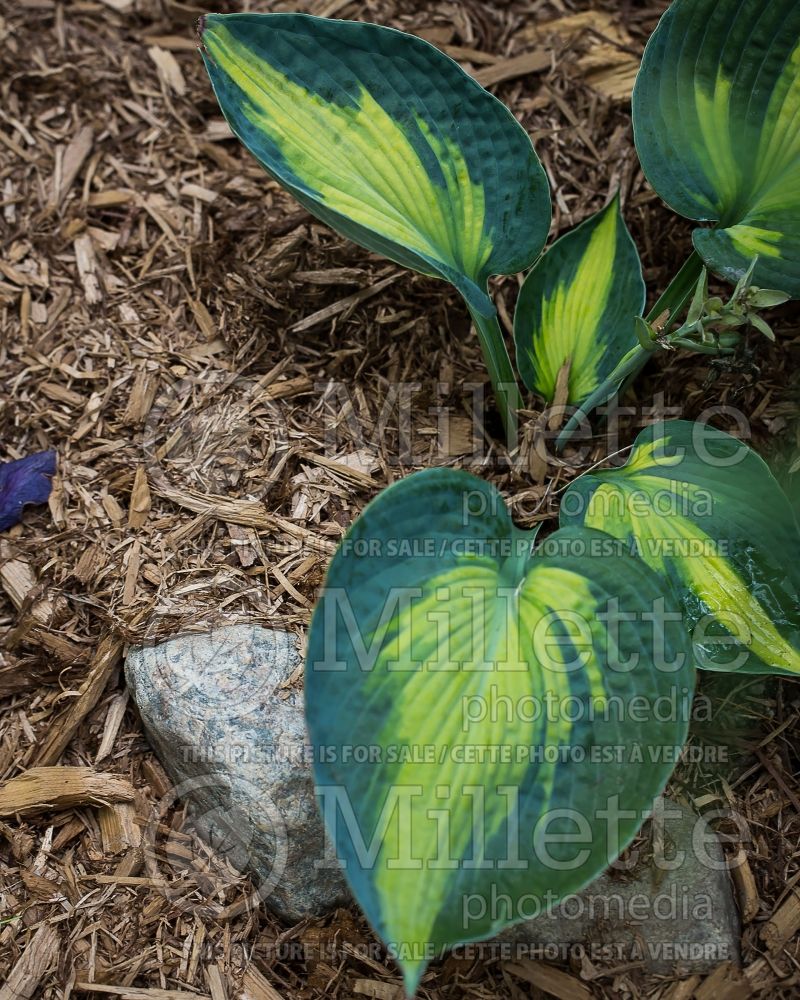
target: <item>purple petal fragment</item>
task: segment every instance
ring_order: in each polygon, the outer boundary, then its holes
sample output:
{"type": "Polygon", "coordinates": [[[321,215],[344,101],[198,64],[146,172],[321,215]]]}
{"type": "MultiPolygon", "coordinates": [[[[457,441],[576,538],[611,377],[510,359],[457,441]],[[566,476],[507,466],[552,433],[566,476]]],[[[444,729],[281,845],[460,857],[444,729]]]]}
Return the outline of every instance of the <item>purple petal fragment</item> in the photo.
{"type": "Polygon", "coordinates": [[[57,458],[55,451],[45,451],[30,455],[18,460],[0,464],[0,531],[4,531],[16,524],[20,520],[24,506],[28,504],[39,504],[47,502],[52,488],[51,478],[55,474],[57,458]]]}

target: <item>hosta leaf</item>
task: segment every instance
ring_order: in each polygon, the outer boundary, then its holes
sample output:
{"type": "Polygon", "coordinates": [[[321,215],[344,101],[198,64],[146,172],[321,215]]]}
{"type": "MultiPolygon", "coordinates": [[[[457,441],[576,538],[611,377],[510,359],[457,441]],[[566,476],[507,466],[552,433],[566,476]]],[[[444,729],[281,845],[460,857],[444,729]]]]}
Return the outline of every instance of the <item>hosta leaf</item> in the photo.
{"type": "Polygon", "coordinates": [[[587,398],[613,371],[618,362],[637,342],[635,323],[645,305],[645,289],[638,254],[620,212],[619,202],[616,197],[607,207],[559,239],[529,273],[521,290],[514,321],[518,365],[522,379],[529,389],[552,401],[559,371],[569,361],[568,402],[576,406],[587,398]]]}
{"type": "Polygon", "coordinates": [[[634,835],[673,767],[667,759],[684,740],[694,675],[686,631],[665,613],[663,582],[608,535],[580,528],[556,532],[532,556],[533,534],[515,528],[500,496],[491,486],[461,471],[429,470],[402,480],[381,494],[354,524],[332,562],[311,626],[306,666],[307,722],[318,756],[316,779],[328,827],[356,896],[374,927],[400,960],[411,993],[428,960],[446,946],[485,936],[583,885],[597,875],[634,835]],[[598,763],[599,747],[620,748],[598,763]],[[642,753],[646,766],[633,767],[631,753],[642,753]],[[653,711],[657,698],[667,699],[665,712],[653,711]],[[604,817],[608,808],[616,815],[610,826],[604,817]],[[634,697],[641,712],[628,711],[634,697]]]}
{"type": "Polygon", "coordinates": [[[672,209],[693,220],[720,223],[716,228],[695,230],[694,243],[709,268],[735,282],[758,254],[754,283],[800,296],[800,5],[794,0],[676,0],[662,18],[647,46],[632,98],[636,146],[648,180],[672,209]]]}
{"type": "Polygon", "coordinates": [[[315,215],[356,242],[413,269],[451,281],[479,314],[494,314],[485,286],[490,274],[519,272],[541,252],[549,226],[550,211],[547,179],[526,133],[503,105],[485,91],[455,63],[424,40],[378,25],[280,13],[207,15],[202,26],[203,57],[222,111],[235,133],[271,175],[315,215]]]}
{"type": "Polygon", "coordinates": [[[583,475],[568,488],[561,506],[561,525],[582,524],[614,534],[670,582],[695,641],[696,665],[707,669],[732,670],[748,673],[800,673],[800,533],[789,502],[763,460],[738,439],[704,424],[673,420],[646,428],[638,437],[628,463],[622,468],[583,475]]]}

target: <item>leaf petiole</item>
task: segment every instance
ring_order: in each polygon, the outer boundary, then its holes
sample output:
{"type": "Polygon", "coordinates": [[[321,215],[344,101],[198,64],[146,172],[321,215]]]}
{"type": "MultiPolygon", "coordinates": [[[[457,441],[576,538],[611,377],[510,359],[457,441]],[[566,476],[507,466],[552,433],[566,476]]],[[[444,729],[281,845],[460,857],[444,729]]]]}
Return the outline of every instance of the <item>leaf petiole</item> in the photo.
{"type": "Polygon", "coordinates": [[[491,317],[482,316],[475,311],[469,310],[479,338],[485,363],[489,373],[497,404],[506,434],[508,447],[512,448],[516,445],[517,433],[517,412],[522,405],[522,401],[518,385],[505,342],[496,314],[491,317]]]}

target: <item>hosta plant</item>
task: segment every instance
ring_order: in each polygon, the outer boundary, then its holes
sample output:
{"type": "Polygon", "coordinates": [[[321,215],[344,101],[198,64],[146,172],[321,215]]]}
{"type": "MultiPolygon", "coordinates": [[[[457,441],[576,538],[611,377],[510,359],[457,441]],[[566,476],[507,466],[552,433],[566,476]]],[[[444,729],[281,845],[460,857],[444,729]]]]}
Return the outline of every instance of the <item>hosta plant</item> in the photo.
{"type": "Polygon", "coordinates": [[[636,833],[668,779],[687,733],[694,677],[689,638],[665,581],[608,534],[582,526],[565,526],[537,545],[536,534],[516,529],[497,490],[466,472],[438,469],[413,474],[383,492],[353,525],[333,560],[312,622],[306,664],[306,700],[309,734],[318,754],[315,777],[328,829],[359,904],[404,971],[407,993],[412,994],[427,963],[447,946],[484,937],[581,888],[608,866],[636,833]],[[626,748],[653,748],[646,766],[634,767],[626,748]]]}
{"type": "MultiPolygon", "coordinates": [[[[471,475],[446,468],[417,473],[390,486],[355,521],[331,563],[310,631],[306,667],[307,717],[323,814],[357,900],[402,967],[411,994],[429,961],[449,945],[484,938],[588,884],[628,845],[663,790],[687,735],[696,669],[800,675],[800,536],[792,509],[764,463],[740,441],[702,425],[677,421],[645,429],[625,466],[579,477],[563,495],[559,529],[543,539],[515,527],[498,491],[471,475]]],[[[505,425],[513,431],[520,396],[487,284],[490,276],[526,270],[514,322],[517,361],[524,385],[549,401],[560,384],[578,413],[565,429],[615,391],[656,349],[682,347],[708,353],[731,352],[748,326],[772,334],[758,311],[800,294],[800,58],[800,8],[795,0],[675,0],[648,46],[634,96],[635,141],[648,179],[671,207],[699,223],[691,256],[648,313],[639,258],[616,199],[542,253],[551,218],[546,178],[528,137],[510,113],[447,57],[426,42],[387,28],[296,14],[208,15],[200,24],[202,52],[219,103],[232,129],[272,176],[318,217],[360,245],[456,287],[474,319],[505,425]],[[731,298],[709,294],[708,273],[736,283],[731,298]]]]}
{"type": "Polygon", "coordinates": [[[209,15],[200,22],[201,51],[221,108],[234,132],[270,174],[316,216],[359,244],[423,273],[448,280],[463,296],[478,332],[500,412],[512,442],[520,393],[488,289],[490,275],[518,273],[535,263],[524,284],[514,321],[518,366],[526,387],[551,401],[560,370],[567,366],[567,401],[580,409],[561,434],[565,442],[583,415],[615,392],[659,348],[685,347],[704,353],[732,353],[746,324],[769,330],[755,311],[800,295],[800,10],[795,0],[674,0],[648,44],[633,96],[634,136],[643,169],[656,191],[676,211],[705,225],[694,230],[694,251],[646,316],[639,259],[615,202],[560,240],[540,260],[551,218],[546,176],[529,139],[509,111],[445,55],[424,40],[381,26],[282,13],[209,15]],[[705,269],[733,282],[747,281],[749,313],[742,319],[741,288],[731,305],[707,296],[705,269]],[[679,319],[693,295],[695,311],[688,326],[679,319]]]}
{"type": "Polygon", "coordinates": [[[625,467],[576,479],[563,497],[560,528],[542,540],[515,527],[496,489],[465,472],[442,469],[420,472],[395,483],[368,506],[349,531],[335,556],[312,621],[306,663],[306,702],[309,733],[317,751],[316,778],[326,822],[356,897],[374,927],[400,962],[411,993],[427,963],[447,946],[488,936],[584,886],[617,857],[639,829],[670,776],[687,733],[696,668],[800,676],[800,534],[790,506],[764,463],[743,442],[705,425],[676,421],[645,429],[625,467]]]}
{"type": "Polygon", "coordinates": [[[734,306],[749,292],[750,313],[744,318],[770,337],[772,332],[752,310],[770,307],[800,296],[800,5],[794,0],[675,0],[659,23],[646,48],[633,93],[632,110],[635,144],[645,175],[662,199],[677,213],[702,224],[693,233],[694,252],[639,328],[640,344],[633,344],[611,373],[581,403],[581,408],[559,439],[565,441],[582,415],[603,401],[644,364],[653,349],[678,346],[706,353],[730,354],[738,342],[737,331],[746,325],[738,308],[720,316],[720,299],[704,299],[705,269],[738,285],[734,306]],[[680,312],[695,290],[692,323],[679,326],[680,312]]]}

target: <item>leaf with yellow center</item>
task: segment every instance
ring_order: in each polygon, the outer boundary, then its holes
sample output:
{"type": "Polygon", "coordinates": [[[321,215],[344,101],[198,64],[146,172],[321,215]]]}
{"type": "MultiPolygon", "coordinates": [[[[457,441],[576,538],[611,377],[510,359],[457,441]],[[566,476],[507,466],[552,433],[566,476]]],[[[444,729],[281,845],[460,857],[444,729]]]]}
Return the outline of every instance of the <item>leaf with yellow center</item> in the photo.
{"type": "Polygon", "coordinates": [[[764,462],[742,442],[705,424],[676,421],[650,426],[640,434],[629,461],[623,468],[584,475],[569,487],[562,502],[561,524],[580,524],[607,532],[622,540],[651,567],[670,581],[694,640],[697,665],[707,669],[753,673],[800,674],[800,532],[790,504],[764,462]]]}
{"type": "Polygon", "coordinates": [[[633,95],[633,118],[637,151],[649,181],[671,208],[690,219],[717,223],[717,227],[696,229],[693,242],[707,266],[734,282],[744,274],[753,258],[759,256],[753,283],[800,296],[800,5],[794,0],[674,0],[647,45],[633,95]]]}
{"type": "Polygon", "coordinates": [[[519,272],[539,255],[551,220],[547,181],[528,137],[509,112],[450,59],[423,40],[369,23],[328,20],[302,14],[210,14],[202,22],[203,57],[220,106],[232,129],[268,172],[314,214],[352,240],[413,269],[451,281],[478,315],[495,315],[486,290],[490,274],[519,272]]]}
{"type": "Polygon", "coordinates": [[[584,401],[613,371],[619,361],[637,342],[634,324],[645,305],[645,290],[638,254],[620,213],[619,201],[616,197],[607,207],[559,239],[529,273],[521,290],[514,321],[518,365],[523,382],[549,402],[553,400],[559,373],[565,364],[569,364],[568,402],[576,406],[584,401]]]}
{"type": "Polygon", "coordinates": [[[441,469],[411,475],[382,493],[353,525],[332,562],[311,626],[306,665],[306,708],[309,733],[319,755],[314,774],[329,832],[360,906],[402,967],[408,992],[413,993],[428,962],[449,946],[486,937],[525,917],[531,903],[541,907],[586,885],[630,842],[670,773],[671,763],[657,748],[679,748],[685,738],[693,681],[689,643],[661,580],[608,535],[582,528],[555,532],[534,552],[534,534],[516,529],[495,489],[466,473],[441,469]],[[598,768],[596,753],[610,746],[637,749],[653,764],[636,770],[624,757],[598,768]],[[676,708],[667,721],[654,708],[660,697],[674,698],[676,708]],[[634,697],[643,713],[628,711],[634,697]]]}

